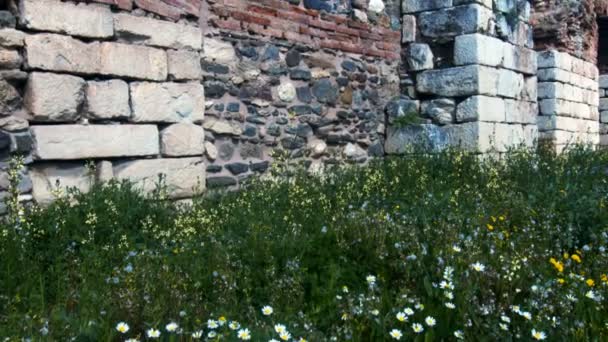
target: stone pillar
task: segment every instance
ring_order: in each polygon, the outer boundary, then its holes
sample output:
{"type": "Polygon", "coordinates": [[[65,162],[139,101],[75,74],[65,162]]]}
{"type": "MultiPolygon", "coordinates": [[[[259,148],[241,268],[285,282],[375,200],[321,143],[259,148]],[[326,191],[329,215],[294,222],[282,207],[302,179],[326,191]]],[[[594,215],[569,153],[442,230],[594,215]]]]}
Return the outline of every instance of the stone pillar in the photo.
{"type": "Polygon", "coordinates": [[[403,49],[407,74],[402,82],[404,86],[402,97],[392,102],[387,109],[389,125],[386,149],[387,153],[403,153],[411,144],[420,144],[426,149],[439,150],[449,147],[457,147],[476,152],[505,152],[508,148],[521,145],[532,146],[537,136],[536,120],[537,112],[536,87],[536,53],[532,50],[531,29],[529,24],[530,4],[526,1],[449,1],[403,0],[402,6],[403,16],[403,49]]]}
{"type": "Polygon", "coordinates": [[[573,56],[569,53],[550,50],[539,53],[538,58],[538,76],[539,80],[538,93],[540,108],[540,114],[538,121],[541,141],[554,147],[557,151],[561,151],[569,145],[582,143],[597,146],[600,140],[599,131],[600,130],[598,105],[602,108],[598,93],[598,67],[594,64],[573,56]]]}

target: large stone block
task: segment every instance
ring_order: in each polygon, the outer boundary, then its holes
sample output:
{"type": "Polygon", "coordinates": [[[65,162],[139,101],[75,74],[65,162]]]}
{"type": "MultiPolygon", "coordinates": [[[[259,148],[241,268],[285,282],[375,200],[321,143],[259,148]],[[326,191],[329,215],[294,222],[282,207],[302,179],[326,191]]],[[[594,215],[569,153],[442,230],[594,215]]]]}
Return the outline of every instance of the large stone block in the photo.
{"type": "Polygon", "coordinates": [[[573,57],[566,53],[564,53],[554,50],[548,50],[537,54],[537,62],[538,68],[559,68],[568,71],[572,70],[573,61],[573,57]]]}
{"type": "Polygon", "coordinates": [[[599,121],[582,120],[582,119],[568,117],[558,116],[539,116],[537,121],[539,130],[541,131],[560,130],[572,132],[599,133],[599,121]]]}
{"type": "Polygon", "coordinates": [[[476,121],[499,122],[504,122],[506,119],[506,112],[505,101],[502,99],[497,97],[481,96],[471,96],[459,104],[456,111],[456,118],[458,122],[476,121]]]}
{"type": "Polygon", "coordinates": [[[0,29],[0,46],[7,47],[21,47],[24,45],[25,39],[26,34],[21,31],[9,28],[0,29]]]}
{"type": "Polygon", "coordinates": [[[471,65],[467,66],[425,71],[417,75],[417,90],[422,93],[439,95],[448,97],[478,95],[496,95],[499,83],[499,70],[493,68],[476,65],[471,65]]]}
{"type": "Polygon", "coordinates": [[[33,185],[32,192],[33,197],[36,202],[43,205],[51,203],[59,195],[65,194],[66,188],[75,188],[83,192],[88,192],[93,181],[89,175],[89,173],[84,163],[71,163],[38,163],[30,167],[29,174],[33,185]]]}
{"type": "Polygon", "coordinates": [[[20,2],[20,20],[22,24],[29,29],[41,31],[48,31],[60,33],[65,33],[69,35],[96,38],[105,38],[113,36],[114,32],[112,14],[108,6],[80,4],[76,4],[51,0],[24,0],[20,2]]]}
{"type": "Polygon", "coordinates": [[[431,10],[439,9],[453,6],[452,0],[402,0],[402,13],[412,13],[431,10]]]}
{"type": "Polygon", "coordinates": [[[128,84],[121,80],[110,80],[106,81],[91,81],[87,83],[87,108],[88,116],[92,119],[98,119],[102,120],[113,119],[122,119],[130,117],[129,92],[128,84]]]}
{"type": "Polygon", "coordinates": [[[159,81],[166,80],[168,72],[167,56],[164,50],[143,46],[130,45],[126,44],[105,42],[100,45],[100,73],[107,75],[159,81]]]}
{"type": "Polygon", "coordinates": [[[201,59],[199,52],[187,50],[167,50],[168,64],[168,73],[169,77],[175,80],[198,80],[202,78],[201,59]]]}
{"type": "Polygon", "coordinates": [[[75,121],[78,117],[84,101],[84,95],[85,83],[84,79],[74,76],[49,73],[34,72],[29,75],[25,93],[24,102],[26,108],[31,116],[33,121],[42,121],[65,122],[75,121]]]}
{"type": "Polygon", "coordinates": [[[199,28],[150,18],[134,16],[127,14],[121,13],[114,16],[114,26],[117,35],[123,37],[136,43],[140,43],[152,46],[177,49],[187,48],[196,50],[200,50],[202,46],[202,33],[199,28]]]}
{"type": "Polygon", "coordinates": [[[538,113],[538,104],[535,102],[522,101],[510,99],[505,99],[505,115],[506,113],[505,121],[508,123],[535,124],[537,119],[538,113]]]}
{"type": "Polygon", "coordinates": [[[497,67],[503,63],[504,47],[505,43],[497,38],[475,33],[456,37],[454,49],[454,63],[457,65],[480,64],[497,67]]]}
{"type": "Polygon", "coordinates": [[[122,157],[156,155],[159,153],[158,129],[155,125],[56,125],[52,126],[31,126],[30,130],[34,141],[34,155],[37,160],[68,160],[113,157],[122,157]]]}
{"type": "Polygon", "coordinates": [[[534,50],[505,43],[503,46],[503,59],[502,66],[508,69],[514,70],[529,75],[533,75],[537,73],[537,54],[534,50]]]}
{"type": "Polygon", "coordinates": [[[203,154],[205,150],[204,141],[205,143],[205,136],[203,128],[201,126],[190,123],[176,123],[178,124],[173,124],[162,130],[160,134],[161,142],[161,155],[171,157],[190,156],[199,156],[203,154]]]}
{"type": "Polygon", "coordinates": [[[70,72],[80,74],[95,74],[99,72],[100,62],[100,47],[98,42],[87,43],[65,36],[54,34],[38,34],[25,36],[25,53],[27,66],[31,69],[40,69],[50,71],[70,72]]]}
{"type": "Polygon", "coordinates": [[[135,122],[166,122],[170,123],[185,122],[202,122],[204,114],[205,105],[204,88],[200,83],[159,83],[135,82],[130,85],[131,100],[133,113],[132,120],[135,122]]]}
{"type": "Polygon", "coordinates": [[[433,69],[434,65],[433,60],[434,56],[432,51],[428,44],[422,44],[414,43],[410,44],[406,51],[406,55],[405,57],[409,67],[409,70],[417,71],[422,70],[433,69]]]}
{"type": "Polygon", "coordinates": [[[504,69],[500,69],[499,71],[498,86],[496,90],[497,94],[501,96],[512,98],[519,98],[524,88],[524,79],[522,74],[509,70],[504,69]]]}
{"type": "Polygon", "coordinates": [[[420,13],[419,18],[419,25],[420,31],[423,36],[435,38],[446,37],[481,32],[486,32],[490,29],[490,24],[493,14],[491,10],[478,4],[472,4],[470,5],[453,7],[436,11],[420,13]]]}
{"type": "Polygon", "coordinates": [[[205,166],[201,157],[189,158],[151,159],[130,161],[116,164],[114,167],[114,174],[117,179],[127,179],[135,182],[136,186],[146,192],[150,192],[155,190],[161,177],[168,193],[168,196],[172,198],[185,198],[192,197],[204,189],[205,185],[205,166]]]}

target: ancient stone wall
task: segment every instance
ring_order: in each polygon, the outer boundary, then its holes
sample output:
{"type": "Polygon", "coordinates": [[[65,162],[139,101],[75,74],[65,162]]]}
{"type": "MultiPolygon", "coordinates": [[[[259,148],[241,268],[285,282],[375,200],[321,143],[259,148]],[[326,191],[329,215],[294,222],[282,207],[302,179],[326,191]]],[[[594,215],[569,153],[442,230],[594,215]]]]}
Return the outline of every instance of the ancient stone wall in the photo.
{"type": "MultiPolygon", "coordinates": [[[[94,179],[129,178],[147,190],[154,187],[161,172],[166,174],[165,181],[171,198],[191,197],[196,189],[204,189],[205,171],[202,155],[204,151],[204,133],[203,128],[205,100],[200,59],[202,36],[198,23],[200,4],[197,0],[99,0],[95,3],[49,0],[21,0],[10,2],[2,13],[0,79],[1,112],[0,127],[1,146],[4,160],[11,153],[25,153],[27,166],[22,184],[23,200],[34,198],[40,202],[51,201],[57,186],[72,186],[86,190],[94,179]],[[85,162],[92,161],[97,165],[98,174],[91,176],[85,162]]],[[[4,163],[0,186],[4,191],[7,187],[6,163],[4,163]]]]}
{"type": "Polygon", "coordinates": [[[478,152],[505,152],[509,147],[523,145],[532,146],[537,137],[536,118],[537,114],[536,85],[536,54],[533,49],[532,29],[529,23],[531,4],[527,1],[470,1],[462,0],[448,1],[404,0],[402,10],[404,57],[406,69],[401,81],[405,84],[403,97],[389,106],[389,124],[386,151],[390,153],[401,153],[414,144],[422,144],[424,148],[439,149],[452,146],[478,152]],[[419,124],[412,124],[408,116],[418,117],[419,124]]]}
{"type": "Polygon", "coordinates": [[[599,128],[600,134],[600,145],[608,148],[608,75],[599,75],[599,96],[600,124],[599,128]]]}
{"type": "Polygon", "coordinates": [[[207,105],[205,127],[206,132],[207,182],[210,187],[236,185],[251,175],[265,171],[279,154],[312,170],[323,169],[326,165],[344,162],[363,163],[371,157],[384,155],[384,107],[389,99],[399,94],[398,70],[400,47],[399,5],[397,1],[348,1],[208,0],[203,3],[203,14],[208,23],[204,30],[204,45],[203,64],[207,105]]]}
{"type": "Polygon", "coordinates": [[[541,140],[548,142],[559,151],[565,147],[577,143],[599,145],[599,120],[598,69],[595,64],[573,56],[568,53],[549,50],[538,54],[538,77],[539,81],[538,90],[538,96],[540,107],[540,115],[538,119],[538,124],[541,140]]]}

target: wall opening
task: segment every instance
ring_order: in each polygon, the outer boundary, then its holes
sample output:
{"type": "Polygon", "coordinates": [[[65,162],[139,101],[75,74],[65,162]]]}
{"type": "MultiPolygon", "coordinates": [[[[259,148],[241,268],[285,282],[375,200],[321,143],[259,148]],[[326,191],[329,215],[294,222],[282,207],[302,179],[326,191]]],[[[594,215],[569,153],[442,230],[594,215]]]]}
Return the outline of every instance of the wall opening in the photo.
{"type": "Polygon", "coordinates": [[[608,74],[608,17],[599,17],[598,20],[599,39],[598,48],[598,68],[601,74],[608,74]]]}

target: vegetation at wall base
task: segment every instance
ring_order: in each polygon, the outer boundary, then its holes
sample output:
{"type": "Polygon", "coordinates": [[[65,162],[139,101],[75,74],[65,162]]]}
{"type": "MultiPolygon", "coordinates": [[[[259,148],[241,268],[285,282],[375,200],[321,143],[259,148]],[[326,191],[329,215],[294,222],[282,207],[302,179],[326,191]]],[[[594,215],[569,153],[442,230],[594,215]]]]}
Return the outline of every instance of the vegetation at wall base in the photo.
{"type": "Polygon", "coordinates": [[[481,341],[547,340],[552,341],[608,341],[608,153],[580,147],[558,156],[549,152],[513,151],[498,158],[451,151],[438,154],[416,154],[374,162],[365,167],[336,168],[319,177],[300,172],[271,180],[254,180],[242,191],[195,199],[190,207],[165,200],[162,190],[146,196],[128,182],[96,185],[87,195],[70,190],[47,208],[22,208],[9,198],[10,215],[0,229],[0,340],[5,341],[221,341],[349,341],[450,341],[454,340],[481,341]]]}

